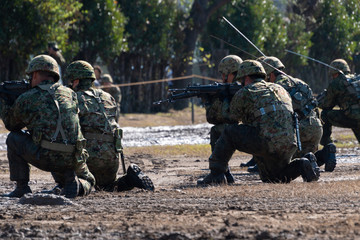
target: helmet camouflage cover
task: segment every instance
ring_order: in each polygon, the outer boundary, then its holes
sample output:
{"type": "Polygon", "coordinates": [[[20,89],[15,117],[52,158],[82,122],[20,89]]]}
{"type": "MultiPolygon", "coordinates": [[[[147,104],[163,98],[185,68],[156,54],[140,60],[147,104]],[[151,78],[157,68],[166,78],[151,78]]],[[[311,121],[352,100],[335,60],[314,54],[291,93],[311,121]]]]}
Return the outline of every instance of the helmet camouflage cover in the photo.
{"type": "Polygon", "coordinates": [[[69,66],[68,66],[64,75],[64,77],[67,81],[71,82],[77,79],[91,79],[95,80],[96,79],[94,71],[94,68],[88,62],[80,60],[72,62],[69,66]]]}
{"type": "Polygon", "coordinates": [[[57,79],[58,80],[60,76],[59,71],[59,67],[55,59],[48,55],[38,55],[31,60],[26,70],[26,74],[30,75],[32,73],[38,71],[44,71],[53,73],[56,75],[57,79]]]}
{"type": "Polygon", "coordinates": [[[334,69],[330,68],[329,72],[331,75],[335,74],[339,72],[338,70],[341,70],[344,74],[348,74],[350,73],[350,69],[347,63],[344,59],[336,59],[330,63],[330,67],[331,66],[336,69],[334,69]]]}
{"type": "Polygon", "coordinates": [[[274,57],[266,57],[261,60],[265,63],[263,63],[263,66],[267,75],[269,75],[269,74],[277,69],[281,69],[285,68],[285,67],[281,61],[278,58],[274,57]],[[274,68],[270,67],[273,66],[274,68]]]}
{"type": "Polygon", "coordinates": [[[229,74],[238,71],[239,65],[243,62],[241,58],[236,55],[228,55],[221,60],[218,67],[218,71],[223,74],[229,74]]]}
{"type": "Polygon", "coordinates": [[[113,83],[113,79],[112,79],[111,75],[107,74],[104,74],[102,78],[102,82],[105,83],[113,83]]]}
{"type": "Polygon", "coordinates": [[[241,78],[247,76],[256,74],[259,75],[266,77],[266,73],[261,63],[255,60],[245,60],[240,64],[238,72],[238,77],[241,78]]]}

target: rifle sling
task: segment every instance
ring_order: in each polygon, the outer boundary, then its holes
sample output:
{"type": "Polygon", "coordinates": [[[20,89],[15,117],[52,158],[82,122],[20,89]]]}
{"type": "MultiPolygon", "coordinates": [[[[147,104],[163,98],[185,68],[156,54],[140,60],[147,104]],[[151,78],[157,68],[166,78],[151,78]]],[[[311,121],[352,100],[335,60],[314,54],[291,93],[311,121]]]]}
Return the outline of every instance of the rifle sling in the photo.
{"type": "Polygon", "coordinates": [[[60,109],[59,104],[55,96],[55,93],[56,89],[60,86],[54,86],[54,84],[46,84],[44,85],[38,85],[39,88],[43,90],[46,90],[51,96],[57,108],[58,112],[58,114],[57,127],[55,132],[51,139],[51,140],[53,143],[56,139],[60,131],[60,133],[64,143],[67,144],[67,140],[61,121],[62,121],[61,117],[61,113],[60,109]]]}

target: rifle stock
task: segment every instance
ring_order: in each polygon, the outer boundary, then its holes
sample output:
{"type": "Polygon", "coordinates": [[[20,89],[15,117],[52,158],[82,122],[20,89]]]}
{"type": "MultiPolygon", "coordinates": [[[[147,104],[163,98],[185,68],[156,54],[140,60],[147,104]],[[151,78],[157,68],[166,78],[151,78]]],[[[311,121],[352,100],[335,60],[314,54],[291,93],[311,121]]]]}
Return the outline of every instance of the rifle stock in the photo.
{"type": "Polygon", "coordinates": [[[170,94],[168,98],[166,99],[155,102],[152,104],[159,104],[167,102],[173,102],[177,100],[189,98],[194,97],[200,97],[208,95],[222,96],[226,96],[231,97],[239,90],[243,87],[239,84],[235,83],[236,84],[220,83],[214,83],[216,84],[202,85],[193,85],[183,89],[169,89],[170,94]]]}

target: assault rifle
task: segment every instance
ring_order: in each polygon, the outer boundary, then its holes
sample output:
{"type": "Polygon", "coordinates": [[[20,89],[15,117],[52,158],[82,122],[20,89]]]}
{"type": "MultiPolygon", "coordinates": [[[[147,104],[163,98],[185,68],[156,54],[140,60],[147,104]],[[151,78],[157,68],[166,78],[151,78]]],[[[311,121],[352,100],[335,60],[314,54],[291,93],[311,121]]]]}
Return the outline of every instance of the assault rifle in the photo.
{"type": "Polygon", "coordinates": [[[19,96],[25,92],[30,89],[30,84],[29,82],[25,80],[20,80],[22,81],[5,81],[1,83],[0,84],[0,98],[4,99],[7,103],[7,104],[12,105],[19,96]]]}
{"type": "Polygon", "coordinates": [[[236,92],[242,88],[243,87],[239,84],[235,83],[236,84],[222,83],[213,83],[215,84],[203,85],[194,85],[181,89],[169,89],[170,94],[168,98],[166,99],[155,102],[152,103],[155,104],[160,104],[166,102],[173,102],[180,99],[184,99],[194,97],[200,97],[208,95],[220,96],[229,97],[231,98],[236,92]]]}

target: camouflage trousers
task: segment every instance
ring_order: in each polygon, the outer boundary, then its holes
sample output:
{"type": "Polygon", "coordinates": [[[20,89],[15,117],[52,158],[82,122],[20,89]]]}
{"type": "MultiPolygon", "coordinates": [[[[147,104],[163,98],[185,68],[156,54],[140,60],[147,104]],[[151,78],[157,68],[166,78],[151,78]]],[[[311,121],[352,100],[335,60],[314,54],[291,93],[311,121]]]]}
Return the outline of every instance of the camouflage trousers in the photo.
{"type": "MultiPolygon", "coordinates": [[[[52,172],[54,176],[61,175],[65,172],[70,171],[74,171],[78,177],[82,185],[85,192],[86,193],[90,192],[95,183],[95,179],[89,170],[85,162],[86,161],[80,162],[75,158],[74,153],[64,153],[45,149],[34,143],[30,134],[20,131],[16,132],[10,132],[6,141],[10,172],[10,180],[17,181],[28,182],[30,177],[30,164],[44,171],[52,172]]],[[[64,187],[64,182],[59,178],[54,177],[55,181],[64,187]]],[[[85,150],[85,159],[87,155],[85,150]]]]}
{"type": "Polygon", "coordinates": [[[87,164],[91,172],[95,176],[96,182],[96,189],[109,191],[113,191],[114,187],[116,183],[117,174],[119,167],[119,154],[115,151],[115,147],[113,142],[100,141],[93,139],[89,139],[87,142],[87,146],[86,148],[89,154],[89,157],[87,161],[87,164]]]}
{"type": "Polygon", "coordinates": [[[351,128],[355,135],[359,143],[360,143],[360,123],[359,119],[357,119],[351,118],[346,115],[343,110],[323,110],[321,114],[321,117],[324,123],[323,128],[323,135],[320,142],[323,146],[327,145],[327,144],[332,142],[331,138],[332,130],[332,126],[335,126],[343,128],[351,128]]]}
{"type": "Polygon", "coordinates": [[[315,116],[311,116],[304,119],[300,120],[299,125],[300,139],[302,147],[302,151],[297,150],[293,157],[295,158],[299,157],[303,157],[305,154],[310,152],[314,153],[318,150],[318,146],[323,133],[323,130],[321,122],[319,118],[315,116]]]}
{"type": "Polygon", "coordinates": [[[225,126],[228,124],[218,124],[211,127],[210,132],[210,139],[211,151],[213,151],[215,147],[216,141],[220,138],[221,134],[225,128],[225,126]]]}
{"type": "Polygon", "coordinates": [[[217,141],[213,152],[209,159],[209,169],[216,172],[225,172],[228,167],[228,163],[234,152],[237,150],[253,155],[256,162],[258,164],[260,177],[263,182],[288,182],[296,178],[301,175],[301,169],[300,165],[302,164],[299,158],[290,160],[295,152],[296,150],[296,145],[290,146],[288,152],[271,153],[268,146],[269,146],[268,141],[259,136],[259,130],[254,127],[242,124],[228,124],[217,141]]]}

